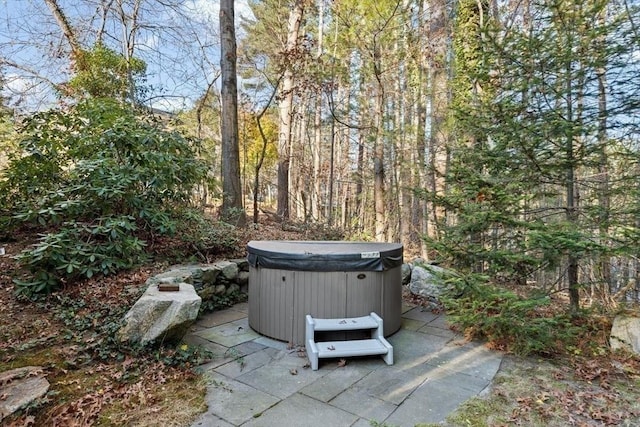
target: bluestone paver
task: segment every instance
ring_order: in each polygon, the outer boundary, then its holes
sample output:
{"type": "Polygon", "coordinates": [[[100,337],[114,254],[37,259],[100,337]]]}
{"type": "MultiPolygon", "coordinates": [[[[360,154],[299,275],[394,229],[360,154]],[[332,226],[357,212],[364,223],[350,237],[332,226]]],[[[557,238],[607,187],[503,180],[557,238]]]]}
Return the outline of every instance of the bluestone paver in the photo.
{"type": "Polygon", "coordinates": [[[216,367],[215,371],[230,378],[236,378],[261,367],[273,361],[275,355],[276,357],[277,350],[269,348],[264,349],[247,355],[239,355],[232,357],[231,361],[223,365],[216,367]]]}
{"type": "Polygon", "coordinates": [[[328,405],[304,395],[297,393],[282,401],[272,408],[259,416],[242,425],[249,427],[272,427],[276,426],[309,427],[349,427],[358,420],[358,416],[335,407],[328,405]]]}
{"type": "Polygon", "coordinates": [[[416,331],[404,330],[402,329],[387,339],[394,348],[394,367],[407,367],[425,363],[436,355],[440,349],[451,339],[434,335],[427,335],[416,331]]]}
{"type": "Polygon", "coordinates": [[[204,329],[194,332],[194,335],[198,336],[214,343],[228,347],[232,347],[242,343],[259,338],[258,334],[249,328],[247,318],[237,320],[214,327],[204,329]]]}
{"type": "Polygon", "coordinates": [[[209,372],[209,379],[210,383],[207,388],[207,393],[206,400],[208,407],[207,413],[212,415],[236,426],[240,425],[278,403],[281,400],[276,397],[253,388],[247,385],[213,372],[209,372]]]}
{"type": "Polygon", "coordinates": [[[328,369],[321,372],[313,371],[309,368],[303,368],[307,363],[307,359],[298,357],[294,354],[285,351],[279,352],[278,356],[273,358],[272,362],[260,369],[256,369],[239,376],[237,380],[277,397],[281,398],[285,398],[291,395],[329,373],[328,369]]]}
{"type": "Polygon", "coordinates": [[[463,402],[476,395],[480,390],[472,391],[462,387],[460,383],[456,382],[461,380],[458,378],[451,378],[448,380],[436,380],[432,381],[428,380],[417,389],[388,417],[383,422],[389,425],[400,426],[413,426],[419,423],[438,423],[444,421],[448,414],[452,412],[463,402]]]}
{"type": "Polygon", "coordinates": [[[469,342],[461,345],[451,343],[443,348],[433,357],[426,363],[447,369],[451,371],[457,372],[484,379],[488,381],[492,380],[499,368],[502,360],[502,354],[488,349],[479,343],[473,342],[469,342]]]}
{"type": "Polygon", "coordinates": [[[195,325],[202,328],[209,328],[225,324],[234,321],[244,319],[247,315],[246,313],[238,310],[232,309],[227,309],[205,314],[195,325]]]}
{"type": "Polygon", "coordinates": [[[361,364],[349,364],[341,368],[334,369],[326,375],[303,388],[300,392],[310,397],[324,402],[328,402],[338,395],[343,392],[372,371],[372,367],[367,367],[361,364]]]}
{"type": "Polygon", "coordinates": [[[429,323],[435,320],[441,316],[441,314],[434,313],[431,311],[423,309],[419,307],[416,307],[403,313],[402,316],[403,318],[415,320],[424,322],[429,323]]]}
{"type": "Polygon", "coordinates": [[[371,390],[366,388],[362,388],[354,385],[343,392],[328,403],[331,405],[356,414],[360,417],[369,420],[383,420],[389,416],[398,406],[372,395],[371,390]]]}

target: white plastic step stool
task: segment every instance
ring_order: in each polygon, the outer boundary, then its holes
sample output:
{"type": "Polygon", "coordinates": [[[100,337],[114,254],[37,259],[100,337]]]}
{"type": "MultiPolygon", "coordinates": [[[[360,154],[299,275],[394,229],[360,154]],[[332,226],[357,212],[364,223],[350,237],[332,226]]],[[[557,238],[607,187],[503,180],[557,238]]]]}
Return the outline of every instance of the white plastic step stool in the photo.
{"type": "Polygon", "coordinates": [[[381,355],[388,366],[393,364],[393,348],[383,336],[383,319],[373,312],[368,316],[349,318],[321,319],[306,315],[305,346],[313,370],[318,370],[318,358],[330,358],[375,355],[381,355]],[[371,329],[371,339],[363,339],[344,341],[337,341],[315,342],[315,331],[343,331],[362,330],[371,329]]]}

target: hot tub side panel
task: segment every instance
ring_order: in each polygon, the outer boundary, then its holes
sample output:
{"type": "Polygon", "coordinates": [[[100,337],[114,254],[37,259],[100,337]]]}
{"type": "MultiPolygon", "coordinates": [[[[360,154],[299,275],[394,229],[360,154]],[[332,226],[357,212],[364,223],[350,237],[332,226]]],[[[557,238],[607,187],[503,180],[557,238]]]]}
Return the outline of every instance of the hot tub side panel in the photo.
{"type": "Polygon", "coordinates": [[[327,272],[297,271],[295,275],[295,282],[293,312],[293,332],[292,337],[287,339],[298,345],[303,345],[305,337],[305,316],[309,314],[314,317],[325,318],[334,318],[345,317],[345,302],[347,298],[347,289],[345,285],[344,272],[327,272]]]}
{"type": "Polygon", "coordinates": [[[260,269],[255,267],[250,267],[249,271],[248,294],[248,299],[249,311],[248,318],[249,326],[256,331],[259,332],[259,318],[261,309],[260,298],[260,284],[261,280],[260,273],[260,269]]]}
{"type": "Polygon", "coordinates": [[[384,322],[384,335],[388,336],[399,330],[401,326],[402,306],[402,284],[401,267],[395,267],[382,273],[383,281],[382,289],[381,316],[384,322]]]}
{"type": "Polygon", "coordinates": [[[381,310],[382,304],[382,293],[383,277],[380,272],[366,271],[355,272],[346,272],[346,284],[347,294],[345,312],[345,317],[357,317],[369,315],[373,311],[383,317],[381,310]]]}
{"type": "Polygon", "coordinates": [[[402,290],[400,267],[390,269],[383,272],[367,271],[339,271],[331,272],[295,271],[255,267],[250,267],[249,288],[249,325],[254,330],[269,337],[298,345],[304,344],[305,315],[310,314],[315,317],[324,318],[356,317],[368,315],[372,311],[378,313],[384,320],[384,335],[388,336],[396,332],[401,326],[402,290]]]}
{"type": "Polygon", "coordinates": [[[295,272],[284,270],[276,270],[260,268],[250,268],[249,299],[249,324],[252,329],[264,335],[275,339],[287,341],[292,336],[294,309],[294,280],[295,272]]]}

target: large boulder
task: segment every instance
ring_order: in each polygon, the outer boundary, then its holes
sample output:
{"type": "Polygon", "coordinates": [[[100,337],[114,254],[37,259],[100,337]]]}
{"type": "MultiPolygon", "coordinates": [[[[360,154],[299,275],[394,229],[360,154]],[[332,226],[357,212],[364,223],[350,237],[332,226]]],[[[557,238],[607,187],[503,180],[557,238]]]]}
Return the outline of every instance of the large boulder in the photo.
{"type": "Polygon", "coordinates": [[[451,271],[442,268],[434,265],[424,264],[414,264],[411,270],[411,278],[409,282],[409,289],[412,294],[433,300],[438,300],[441,295],[448,289],[448,285],[445,282],[445,277],[452,275],[451,271]]]}
{"type": "Polygon", "coordinates": [[[619,315],[614,318],[610,338],[610,343],[612,350],[622,349],[630,351],[640,355],[640,318],[636,317],[631,317],[619,315]]]}
{"type": "Polygon", "coordinates": [[[192,285],[185,283],[178,283],[179,291],[159,291],[158,285],[154,284],[150,285],[145,292],[124,317],[124,326],[120,329],[118,334],[121,341],[137,342],[143,345],[156,341],[171,342],[177,342],[184,336],[188,329],[196,320],[202,300],[195,291],[192,285]]]}
{"type": "Polygon", "coordinates": [[[43,368],[34,366],[25,367],[14,369],[0,373],[0,422],[5,418],[21,408],[25,407],[35,400],[45,396],[50,386],[48,380],[44,377],[43,368]]]}

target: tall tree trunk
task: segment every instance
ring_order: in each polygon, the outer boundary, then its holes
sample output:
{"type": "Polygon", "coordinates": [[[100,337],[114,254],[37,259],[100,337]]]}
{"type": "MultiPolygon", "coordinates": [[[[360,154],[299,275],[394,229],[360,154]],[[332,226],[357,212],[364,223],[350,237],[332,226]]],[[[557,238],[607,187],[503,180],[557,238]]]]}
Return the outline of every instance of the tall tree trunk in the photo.
{"type": "Polygon", "coordinates": [[[383,133],[384,127],[384,88],[382,80],[382,60],[379,46],[376,41],[373,50],[374,71],[376,82],[374,106],[374,116],[375,138],[373,154],[374,182],[374,201],[375,223],[375,240],[381,242],[386,241],[387,222],[386,207],[385,182],[384,151],[384,137],[383,133]]]}
{"type": "MultiPolygon", "coordinates": [[[[126,60],[127,68],[128,91],[129,101],[133,107],[136,105],[136,90],[134,82],[133,75],[131,68],[131,63],[134,53],[136,36],[139,27],[138,24],[138,19],[141,0],[136,0],[133,4],[130,16],[127,16],[124,9],[123,0],[118,0],[118,13],[120,17],[123,37],[122,42],[123,46],[122,48],[123,54],[126,60]]],[[[234,44],[235,42],[235,32],[234,34],[234,44]]]]}
{"type": "Polygon", "coordinates": [[[242,193],[240,182],[239,144],[238,129],[237,96],[236,55],[236,45],[234,21],[234,0],[221,0],[219,17],[220,25],[221,49],[221,74],[222,80],[221,84],[222,120],[221,126],[222,140],[222,173],[223,195],[221,213],[224,220],[238,226],[244,226],[246,222],[246,216],[243,208],[242,193]]]}
{"type": "Polygon", "coordinates": [[[74,29],[71,26],[66,16],[56,0],[44,0],[46,4],[49,8],[68,42],[71,49],[71,58],[72,62],[77,60],[82,53],[82,49],[74,29]]]}
{"type": "MultiPolygon", "coordinates": [[[[600,237],[602,245],[608,245],[609,226],[611,202],[610,199],[610,187],[608,171],[608,157],[607,148],[608,144],[607,125],[607,87],[606,64],[604,59],[599,59],[600,64],[596,69],[596,73],[598,81],[598,138],[599,152],[598,175],[598,195],[600,212],[600,216],[598,221],[600,237]]],[[[609,255],[601,255],[599,262],[599,268],[603,286],[603,295],[610,295],[613,286],[611,275],[611,259],[609,255]]],[[[596,54],[605,51],[606,38],[602,37],[598,39],[596,54]]],[[[606,7],[603,7],[598,20],[599,24],[605,25],[606,7]]]]}
{"type": "MultiPolygon", "coordinates": [[[[566,133],[565,148],[566,180],[565,178],[566,200],[566,212],[565,216],[568,223],[572,225],[578,221],[578,209],[576,196],[575,173],[574,134],[572,123],[574,120],[573,93],[574,89],[573,84],[573,78],[572,61],[567,61],[565,73],[566,73],[565,89],[566,103],[566,121],[568,128],[566,133]]],[[[569,293],[569,299],[570,309],[575,312],[579,309],[579,290],[578,273],[579,261],[576,255],[570,251],[567,260],[567,277],[569,293]]]]}
{"type": "MultiPolygon", "coordinates": [[[[365,188],[364,184],[365,180],[364,172],[365,152],[365,143],[366,139],[363,130],[359,128],[358,133],[358,145],[356,171],[356,209],[358,220],[357,231],[361,232],[365,226],[366,223],[365,218],[366,205],[365,188]]],[[[364,77],[361,72],[358,84],[358,91],[362,93],[364,86],[364,77]]],[[[366,108],[366,102],[364,97],[360,97],[360,109],[363,110],[366,108]]]]}
{"type": "Polygon", "coordinates": [[[335,166],[335,121],[331,121],[330,138],[330,147],[329,170],[329,180],[328,184],[327,205],[327,223],[330,227],[333,226],[333,210],[334,188],[335,166]]]}
{"type": "MultiPolygon", "coordinates": [[[[413,176],[412,183],[414,189],[426,189],[426,171],[425,154],[427,145],[426,140],[427,100],[425,94],[427,68],[422,59],[416,59],[416,65],[418,69],[417,88],[415,96],[415,135],[416,145],[414,161],[412,166],[413,170],[412,174],[413,176]]],[[[412,198],[412,240],[420,241],[420,251],[421,255],[424,259],[428,259],[428,253],[425,241],[422,236],[428,236],[428,220],[427,201],[422,197],[418,197],[414,194],[412,198]]],[[[420,1],[419,16],[423,16],[422,2],[420,1]]]]}
{"type": "MultiPolygon", "coordinates": [[[[292,148],[290,157],[291,161],[289,172],[289,179],[293,186],[290,192],[293,197],[293,204],[295,208],[295,218],[300,219],[307,220],[309,213],[308,197],[309,189],[308,174],[301,169],[307,167],[307,162],[306,137],[309,118],[307,114],[293,116],[297,119],[292,123],[293,130],[292,135],[295,135],[291,142],[292,148]]],[[[312,99],[308,96],[305,96],[300,107],[300,111],[309,111],[309,105],[312,99]]]]}
{"type": "Polygon", "coordinates": [[[277,214],[284,219],[288,219],[290,215],[289,178],[290,157],[291,153],[294,83],[294,76],[292,65],[288,62],[292,61],[299,43],[299,32],[304,10],[304,0],[296,0],[290,13],[288,23],[287,40],[285,48],[285,54],[288,58],[285,67],[281,89],[279,112],[280,120],[279,127],[278,150],[278,161],[277,184],[278,191],[277,200],[277,214]]]}
{"type": "Polygon", "coordinates": [[[263,144],[261,150],[258,160],[255,166],[253,189],[253,223],[257,225],[259,216],[258,198],[260,183],[260,172],[265,158],[268,142],[268,141],[261,123],[262,118],[270,106],[277,92],[277,90],[280,80],[278,80],[268,101],[261,112],[256,117],[256,121],[263,144]]]}
{"type": "Polygon", "coordinates": [[[312,146],[313,179],[311,201],[311,210],[313,219],[317,221],[321,220],[321,211],[320,207],[321,195],[321,180],[320,178],[322,142],[321,103],[321,92],[319,89],[316,93],[315,103],[314,126],[314,138],[312,146]]]}
{"type": "MultiPolygon", "coordinates": [[[[432,46],[432,50],[429,55],[430,88],[429,99],[431,110],[428,169],[429,189],[433,196],[440,195],[445,192],[445,183],[444,176],[446,172],[448,161],[448,146],[449,135],[446,122],[450,97],[448,83],[448,71],[449,41],[447,3],[443,0],[431,0],[431,16],[428,31],[432,46]]],[[[431,203],[428,231],[431,237],[436,237],[438,233],[438,225],[443,222],[445,213],[441,208],[431,203]]]]}

